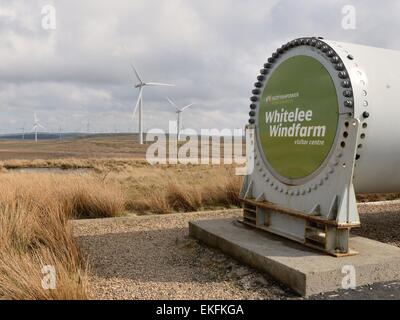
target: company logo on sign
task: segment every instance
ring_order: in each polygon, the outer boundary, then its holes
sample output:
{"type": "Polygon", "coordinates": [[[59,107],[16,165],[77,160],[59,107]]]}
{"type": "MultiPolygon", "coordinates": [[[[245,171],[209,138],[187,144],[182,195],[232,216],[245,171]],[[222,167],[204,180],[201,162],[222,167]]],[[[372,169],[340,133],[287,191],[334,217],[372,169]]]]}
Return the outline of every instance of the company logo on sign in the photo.
{"type": "Polygon", "coordinates": [[[267,96],[266,98],[266,102],[270,103],[271,102],[283,100],[299,98],[300,96],[299,92],[294,92],[296,93],[285,94],[285,95],[267,96]]]}

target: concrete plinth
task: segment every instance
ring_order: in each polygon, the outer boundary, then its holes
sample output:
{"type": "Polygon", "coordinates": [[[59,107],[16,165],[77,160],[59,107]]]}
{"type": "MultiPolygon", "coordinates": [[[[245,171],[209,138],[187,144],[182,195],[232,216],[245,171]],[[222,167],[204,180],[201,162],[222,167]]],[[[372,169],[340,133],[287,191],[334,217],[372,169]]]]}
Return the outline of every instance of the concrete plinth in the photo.
{"type": "Polygon", "coordinates": [[[379,282],[400,280],[400,248],[365,238],[351,237],[351,248],[357,251],[359,255],[337,258],[323,254],[281,237],[247,227],[232,219],[218,220],[189,222],[189,234],[210,246],[218,248],[238,260],[272,276],[301,295],[308,296],[319,293],[333,291],[342,287],[342,282],[346,274],[342,273],[343,267],[349,265],[354,266],[356,273],[356,285],[360,286],[379,282]]]}

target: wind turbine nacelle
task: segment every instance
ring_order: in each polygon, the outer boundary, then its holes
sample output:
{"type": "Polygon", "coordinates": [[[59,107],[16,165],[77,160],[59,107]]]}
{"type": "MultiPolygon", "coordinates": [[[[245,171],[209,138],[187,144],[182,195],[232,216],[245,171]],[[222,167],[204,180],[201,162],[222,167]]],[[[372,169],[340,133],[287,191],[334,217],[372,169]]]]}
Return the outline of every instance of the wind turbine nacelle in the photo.
{"type": "Polygon", "coordinates": [[[251,99],[249,127],[254,129],[254,172],[245,178],[241,192],[244,205],[244,223],[278,234],[336,255],[352,254],[349,244],[349,230],[360,225],[356,202],[355,193],[400,192],[400,149],[398,141],[400,134],[398,96],[400,85],[400,52],[377,48],[326,40],[312,37],[293,40],[282,46],[268,59],[257,78],[251,99]]]}

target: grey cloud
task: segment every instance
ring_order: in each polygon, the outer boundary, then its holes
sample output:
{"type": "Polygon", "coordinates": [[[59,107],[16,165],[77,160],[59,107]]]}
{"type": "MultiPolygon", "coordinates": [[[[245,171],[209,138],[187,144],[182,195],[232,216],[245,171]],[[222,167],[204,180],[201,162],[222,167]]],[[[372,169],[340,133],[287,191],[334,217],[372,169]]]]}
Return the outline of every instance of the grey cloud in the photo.
{"type": "Polygon", "coordinates": [[[162,1],[148,0],[117,0],[53,1],[57,14],[57,30],[51,31],[41,29],[41,6],[50,3],[44,0],[18,1],[7,0],[0,3],[0,90],[1,132],[17,131],[23,122],[32,123],[32,113],[36,110],[48,128],[57,128],[61,124],[64,130],[75,130],[90,118],[92,130],[111,131],[116,127],[124,131],[136,130],[137,124],[131,121],[131,114],[138,93],[133,87],[135,80],[128,63],[134,62],[146,80],[176,83],[175,88],[148,88],[145,93],[145,126],[149,129],[154,127],[167,128],[169,119],[176,119],[173,111],[165,100],[166,95],[174,99],[180,104],[197,103],[184,117],[185,127],[242,128],[247,120],[250,91],[261,66],[276,47],[298,36],[317,35],[338,40],[399,49],[400,43],[396,33],[400,26],[398,19],[400,11],[398,1],[392,0],[379,4],[373,0],[351,2],[357,9],[357,29],[353,31],[341,29],[342,8],[348,1],[275,0],[271,1],[252,0],[248,1],[226,0],[213,1],[177,0],[162,1]]]}

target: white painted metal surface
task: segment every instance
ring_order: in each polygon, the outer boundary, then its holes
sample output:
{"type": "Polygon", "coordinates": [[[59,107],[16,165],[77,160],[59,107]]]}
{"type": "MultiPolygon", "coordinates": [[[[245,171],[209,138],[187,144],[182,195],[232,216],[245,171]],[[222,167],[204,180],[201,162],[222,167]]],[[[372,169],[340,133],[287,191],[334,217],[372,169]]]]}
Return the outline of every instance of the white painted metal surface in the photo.
{"type": "Polygon", "coordinates": [[[351,78],[355,99],[355,116],[360,119],[366,110],[371,116],[364,122],[368,125],[363,131],[366,137],[359,142],[363,146],[357,151],[361,158],[356,162],[354,184],[357,193],[372,193],[395,192],[400,191],[400,106],[399,100],[400,90],[400,52],[391,50],[332,41],[325,41],[344,57],[353,56],[354,60],[343,59],[351,78]]]}

